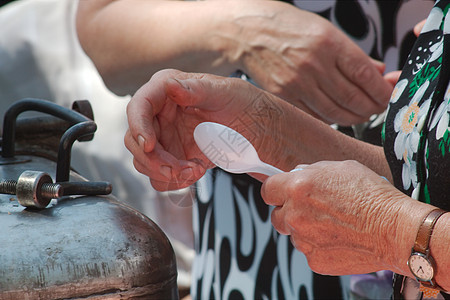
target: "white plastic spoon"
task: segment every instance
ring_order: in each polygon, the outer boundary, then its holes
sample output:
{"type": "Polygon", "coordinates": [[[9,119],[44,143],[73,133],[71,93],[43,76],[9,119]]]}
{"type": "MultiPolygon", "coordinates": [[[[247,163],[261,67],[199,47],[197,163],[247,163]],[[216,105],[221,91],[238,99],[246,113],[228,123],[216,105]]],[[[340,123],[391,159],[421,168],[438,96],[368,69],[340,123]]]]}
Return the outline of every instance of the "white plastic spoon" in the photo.
{"type": "Polygon", "coordinates": [[[256,150],[253,146],[244,136],[232,129],[221,124],[210,122],[205,122],[198,125],[194,131],[194,139],[200,149],[209,160],[219,167],[228,172],[237,174],[248,173],[258,173],[270,176],[283,172],[282,170],[261,161],[256,150]]]}

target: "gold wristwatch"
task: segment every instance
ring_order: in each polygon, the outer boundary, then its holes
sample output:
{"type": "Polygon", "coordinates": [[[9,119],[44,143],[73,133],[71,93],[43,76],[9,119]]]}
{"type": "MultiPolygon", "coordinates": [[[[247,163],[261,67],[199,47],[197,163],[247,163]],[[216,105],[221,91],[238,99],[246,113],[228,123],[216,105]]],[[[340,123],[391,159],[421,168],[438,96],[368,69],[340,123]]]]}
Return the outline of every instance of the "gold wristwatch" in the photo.
{"type": "Polygon", "coordinates": [[[420,226],[417,234],[415,242],[408,260],[408,265],[412,273],[420,284],[425,287],[440,290],[444,290],[435,282],[434,277],[436,273],[436,265],[429,248],[429,242],[435,225],[440,216],[447,212],[440,209],[434,209],[425,217],[420,226]]]}

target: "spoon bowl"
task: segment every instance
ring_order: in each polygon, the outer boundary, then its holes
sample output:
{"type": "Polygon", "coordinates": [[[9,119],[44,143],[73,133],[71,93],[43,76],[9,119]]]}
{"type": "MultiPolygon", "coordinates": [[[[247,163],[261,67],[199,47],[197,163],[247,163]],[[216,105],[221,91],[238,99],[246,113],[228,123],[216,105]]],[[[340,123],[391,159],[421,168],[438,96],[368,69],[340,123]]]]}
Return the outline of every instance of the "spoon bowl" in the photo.
{"type": "Polygon", "coordinates": [[[198,125],[194,131],[194,138],[199,148],[207,158],[217,166],[228,172],[237,174],[248,173],[258,173],[270,176],[283,172],[282,170],[261,161],[255,148],[244,136],[232,129],[219,123],[209,122],[205,122],[198,125]]]}

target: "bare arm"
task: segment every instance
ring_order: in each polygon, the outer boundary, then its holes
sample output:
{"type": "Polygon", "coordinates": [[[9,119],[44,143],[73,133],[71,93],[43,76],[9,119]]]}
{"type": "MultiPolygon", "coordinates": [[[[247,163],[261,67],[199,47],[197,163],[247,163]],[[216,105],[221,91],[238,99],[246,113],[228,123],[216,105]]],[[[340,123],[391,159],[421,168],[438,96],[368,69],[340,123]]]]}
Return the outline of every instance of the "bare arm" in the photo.
{"type": "Polygon", "coordinates": [[[132,94],[158,70],[166,68],[173,68],[189,72],[204,72],[227,76],[238,69],[245,72],[261,87],[326,122],[347,125],[359,123],[368,119],[372,114],[382,112],[386,106],[393,86],[382,78],[384,65],[371,59],[355,44],[329,22],[317,15],[299,9],[292,5],[278,1],[258,0],[196,1],[132,0],[111,1],[107,0],[80,0],[77,18],[77,28],[81,45],[94,62],[108,87],[114,92],[120,94],[132,94]]]}
{"type": "Polygon", "coordinates": [[[127,147],[134,155],[136,169],[150,177],[155,188],[161,190],[176,189],[191,185],[203,175],[207,168],[213,167],[212,163],[200,152],[193,139],[193,131],[198,124],[206,121],[217,122],[231,127],[241,133],[254,144],[262,160],[286,171],[293,169],[297,164],[307,164],[323,160],[356,160],[368,166],[380,175],[390,178],[390,172],[381,148],[348,137],[279,98],[239,79],[233,79],[204,74],[183,73],[175,70],[164,70],[154,75],[150,81],[137,91],[129,103],[127,111],[130,129],[125,139],[127,147]]]}
{"type": "Polygon", "coordinates": [[[220,48],[213,36],[212,26],[217,25],[218,13],[223,17],[227,17],[227,10],[220,9],[220,2],[137,0],[123,0],[119,1],[109,0],[80,0],[77,15],[77,30],[81,44],[86,52],[92,59],[109,88],[119,94],[133,93],[151,77],[157,71],[164,68],[175,68],[192,71],[207,70],[218,74],[229,75],[238,68],[237,62],[227,61],[223,58],[220,48]]]}
{"type": "MultiPolygon", "coordinates": [[[[257,141],[261,153],[262,159],[276,165],[280,166],[287,171],[292,169],[298,164],[309,164],[325,160],[341,161],[346,160],[355,160],[368,167],[377,173],[387,178],[392,182],[390,170],[385,157],[383,148],[353,138],[333,129],[328,125],[314,118],[291,105],[270,94],[265,94],[270,101],[259,101],[264,103],[260,105],[269,107],[264,108],[272,112],[269,117],[264,113],[259,120],[257,116],[253,118],[255,123],[267,123],[271,124],[265,127],[257,141]],[[267,151],[267,149],[272,149],[272,151],[267,151]]],[[[258,116],[258,112],[253,114],[258,116]]]]}
{"type": "MultiPolygon", "coordinates": [[[[421,220],[433,207],[407,197],[379,176],[391,177],[382,148],[347,137],[284,101],[241,80],[218,77],[213,75],[184,73],[173,70],[165,70],[158,73],[134,95],[128,106],[127,111],[130,129],[125,138],[126,145],[133,154],[137,170],[149,176],[154,187],[159,190],[175,189],[191,185],[203,175],[206,169],[214,167],[194,144],[193,131],[198,124],[205,121],[219,122],[239,131],[254,144],[263,160],[287,171],[299,164],[307,164],[302,171],[275,175],[266,180],[262,189],[264,199],[268,204],[278,206],[272,215],[272,221],[276,229],[285,234],[290,234],[295,246],[304,252],[312,269],[323,274],[356,274],[388,269],[411,277],[406,263],[421,220]]],[[[445,214],[437,223],[429,246],[438,265],[437,282],[444,288],[449,289],[450,249],[447,244],[450,239],[450,214],[445,214]]]]}

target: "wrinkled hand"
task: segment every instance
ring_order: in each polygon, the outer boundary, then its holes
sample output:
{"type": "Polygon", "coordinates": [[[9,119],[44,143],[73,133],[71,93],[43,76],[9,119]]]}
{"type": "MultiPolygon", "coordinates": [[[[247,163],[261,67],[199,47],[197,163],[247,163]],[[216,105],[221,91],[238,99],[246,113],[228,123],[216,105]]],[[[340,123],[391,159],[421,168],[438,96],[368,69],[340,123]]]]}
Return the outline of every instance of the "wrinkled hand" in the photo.
{"type": "MultiPolygon", "coordinates": [[[[158,190],[172,190],[186,187],[197,181],[213,165],[203,154],[197,146],[193,138],[193,131],[198,124],[206,121],[217,122],[233,128],[251,140],[256,137],[245,131],[246,126],[253,124],[255,120],[248,120],[253,115],[245,113],[253,106],[249,105],[262,100],[267,93],[240,79],[225,78],[212,75],[185,73],[174,70],[164,70],[155,74],[147,84],[137,91],[128,104],[127,113],[129,129],[125,137],[125,144],[134,157],[134,165],[137,170],[149,177],[154,188],[158,190]]],[[[260,119],[261,125],[264,128],[264,120],[260,119]]]]}
{"type": "Polygon", "coordinates": [[[335,275],[367,273],[383,269],[389,269],[387,265],[393,261],[387,239],[396,235],[395,220],[400,201],[396,201],[404,196],[387,181],[361,164],[352,161],[342,162],[321,162],[306,166],[300,166],[303,170],[276,175],[267,179],[262,187],[262,196],[267,204],[276,206],[272,213],[272,222],[277,231],[282,234],[289,235],[294,246],[306,255],[311,269],[318,273],[335,275]]]}
{"type": "Polygon", "coordinates": [[[329,123],[337,123],[341,125],[349,125],[364,122],[373,114],[382,112],[387,106],[392,89],[391,85],[383,79],[384,65],[371,59],[353,42],[329,22],[318,15],[304,11],[287,4],[276,1],[243,1],[241,5],[241,13],[233,22],[236,29],[222,38],[235,48],[229,51],[230,61],[239,59],[242,70],[264,89],[281,97],[317,117],[329,123]]]}

